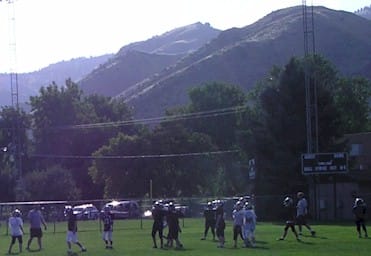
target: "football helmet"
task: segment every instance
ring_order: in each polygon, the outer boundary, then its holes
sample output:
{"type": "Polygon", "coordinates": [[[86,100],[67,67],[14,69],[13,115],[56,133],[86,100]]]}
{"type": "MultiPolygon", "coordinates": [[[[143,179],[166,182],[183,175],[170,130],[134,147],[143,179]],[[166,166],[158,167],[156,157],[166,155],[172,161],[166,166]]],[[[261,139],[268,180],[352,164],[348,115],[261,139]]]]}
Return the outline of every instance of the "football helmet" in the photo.
{"type": "Polygon", "coordinates": [[[245,202],[245,205],[244,206],[246,210],[252,210],[253,209],[253,205],[249,202],[245,202]]]}
{"type": "Polygon", "coordinates": [[[283,205],[286,207],[292,206],[293,204],[293,199],[290,197],[286,197],[283,202],[283,205]]]}
{"type": "Polygon", "coordinates": [[[364,204],[364,200],[361,198],[356,198],[355,200],[355,204],[354,202],[355,206],[363,206],[364,204]]]}
{"type": "Polygon", "coordinates": [[[16,217],[21,217],[21,211],[19,209],[15,209],[13,212],[13,216],[16,217]]]}

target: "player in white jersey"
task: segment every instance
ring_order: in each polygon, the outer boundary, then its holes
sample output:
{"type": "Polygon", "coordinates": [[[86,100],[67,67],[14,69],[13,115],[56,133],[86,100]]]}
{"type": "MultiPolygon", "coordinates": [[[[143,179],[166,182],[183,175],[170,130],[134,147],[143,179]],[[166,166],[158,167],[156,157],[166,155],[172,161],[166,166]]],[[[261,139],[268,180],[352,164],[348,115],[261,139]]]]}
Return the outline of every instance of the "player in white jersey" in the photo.
{"type": "Polygon", "coordinates": [[[299,235],[302,235],[302,226],[305,226],[310,232],[312,236],[315,236],[316,232],[313,230],[312,229],[307,222],[308,206],[308,204],[303,192],[298,192],[297,195],[298,200],[296,208],[297,208],[296,219],[299,231],[299,235]]]}
{"type": "Polygon", "coordinates": [[[246,201],[245,206],[244,216],[243,235],[246,248],[247,247],[252,246],[250,247],[255,247],[255,233],[256,221],[257,217],[253,208],[252,204],[246,201]]]}
{"type": "Polygon", "coordinates": [[[16,208],[9,219],[9,225],[11,237],[11,243],[8,250],[8,254],[12,254],[12,248],[16,241],[17,240],[18,240],[19,246],[19,253],[23,252],[22,251],[22,245],[23,239],[22,239],[24,231],[23,230],[23,222],[21,216],[21,212],[17,209],[16,208]]]}
{"type": "Polygon", "coordinates": [[[243,241],[244,239],[242,233],[242,228],[244,221],[244,212],[242,203],[239,201],[238,201],[235,206],[235,208],[232,213],[233,221],[233,232],[234,248],[237,248],[237,239],[239,235],[243,241]]]}

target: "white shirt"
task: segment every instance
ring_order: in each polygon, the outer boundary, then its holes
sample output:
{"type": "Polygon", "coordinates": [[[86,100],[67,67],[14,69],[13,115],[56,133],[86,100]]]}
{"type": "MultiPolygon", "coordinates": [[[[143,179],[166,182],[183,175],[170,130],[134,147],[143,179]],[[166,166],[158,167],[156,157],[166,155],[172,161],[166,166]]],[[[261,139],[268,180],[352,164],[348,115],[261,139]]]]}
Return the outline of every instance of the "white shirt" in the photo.
{"type": "Polygon", "coordinates": [[[308,214],[307,213],[307,205],[308,207],[307,200],[304,198],[303,198],[299,200],[297,204],[297,216],[304,215],[308,214]]]}
{"type": "Polygon", "coordinates": [[[254,211],[255,210],[245,210],[245,225],[248,226],[255,226],[256,224],[256,219],[257,217],[254,211]]]}
{"type": "Polygon", "coordinates": [[[242,210],[234,210],[232,214],[234,222],[234,225],[238,225],[242,226],[244,221],[244,211],[242,210]]]}
{"type": "Polygon", "coordinates": [[[10,234],[13,236],[19,236],[23,235],[23,233],[21,227],[23,227],[23,222],[21,218],[19,217],[13,217],[13,216],[9,218],[9,222],[10,234]]]}

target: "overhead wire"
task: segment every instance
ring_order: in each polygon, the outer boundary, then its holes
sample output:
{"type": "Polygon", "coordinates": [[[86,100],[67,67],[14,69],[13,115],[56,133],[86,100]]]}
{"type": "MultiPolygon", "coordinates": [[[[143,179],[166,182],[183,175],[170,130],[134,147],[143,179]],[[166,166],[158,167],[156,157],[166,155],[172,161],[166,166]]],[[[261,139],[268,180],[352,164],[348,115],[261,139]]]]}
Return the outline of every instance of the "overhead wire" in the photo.
{"type": "Polygon", "coordinates": [[[46,158],[71,159],[134,159],[157,158],[169,158],[178,157],[201,156],[207,156],[211,155],[230,154],[237,153],[240,151],[238,150],[223,150],[222,151],[218,151],[196,152],[189,153],[169,154],[162,154],[140,155],[120,155],[122,156],[116,155],[95,156],[91,156],[85,155],[87,156],[77,155],[62,155],[42,154],[33,154],[29,156],[34,157],[46,158]]]}
{"type": "MultiPolygon", "coordinates": [[[[140,123],[143,124],[150,124],[162,122],[169,122],[192,119],[205,118],[227,115],[240,113],[246,111],[246,106],[235,106],[226,108],[182,114],[173,115],[156,117],[150,118],[129,120],[113,122],[92,123],[88,124],[71,125],[51,127],[50,129],[87,129],[98,128],[117,127],[131,125],[140,123]]],[[[99,156],[69,155],[38,154],[28,155],[31,157],[39,158],[80,159],[133,159],[156,158],[184,157],[195,156],[199,156],[216,155],[236,153],[240,150],[221,150],[219,151],[195,152],[190,153],[168,154],[135,155],[115,156],[99,156]]]]}
{"type": "Polygon", "coordinates": [[[50,128],[59,129],[85,129],[98,128],[117,127],[126,126],[140,123],[143,124],[151,124],[163,122],[170,122],[184,120],[193,119],[206,118],[227,115],[239,113],[247,111],[245,106],[236,106],[234,107],[230,107],[221,109],[217,109],[206,111],[194,112],[192,113],[164,116],[149,118],[128,120],[112,122],[105,122],[85,124],[71,125],[60,126],[52,127],[50,128]]]}

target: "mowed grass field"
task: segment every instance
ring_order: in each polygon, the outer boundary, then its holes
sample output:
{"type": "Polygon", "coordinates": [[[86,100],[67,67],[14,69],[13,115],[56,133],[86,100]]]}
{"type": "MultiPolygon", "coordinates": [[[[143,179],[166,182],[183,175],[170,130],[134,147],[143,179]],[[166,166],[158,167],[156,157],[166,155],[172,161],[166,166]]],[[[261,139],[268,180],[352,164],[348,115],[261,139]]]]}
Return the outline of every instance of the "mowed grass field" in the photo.
{"type": "MultiPolygon", "coordinates": [[[[77,246],[73,245],[75,255],[98,256],[117,256],[121,255],[134,256],[164,256],[168,255],[191,256],[224,255],[236,255],[287,256],[307,256],[327,256],[331,255],[342,256],[371,255],[371,238],[358,238],[355,228],[352,223],[321,225],[312,224],[317,233],[316,237],[311,237],[306,229],[303,233],[302,242],[297,242],[294,236],[290,231],[285,241],[276,240],[282,233],[284,227],[283,223],[258,223],[256,231],[257,248],[243,248],[241,239],[238,248],[233,248],[232,231],[232,222],[227,222],[226,233],[226,245],[224,249],[217,248],[217,243],[212,241],[210,232],[206,241],[201,241],[204,225],[203,218],[181,220],[182,231],[180,238],[184,246],[180,251],[173,248],[159,249],[153,249],[151,235],[152,220],[116,220],[114,226],[114,249],[110,250],[105,249],[99,229],[99,221],[78,221],[79,239],[87,248],[87,252],[82,253],[77,246]]],[[[67,255],[67,248],[65,240],[66,232],[66,222],[55,223],[48,223],[48,230],[44,232],[43,243],[44,249],[40,251],[34,250],[38,247],[35,239],[32,244],[30,253],[24,250],[23,255],[45,255],[49,256],[67,255]]],[[[6,255],[10,241],[10,237],[6,235],[6,231],[3,221],[0,230],[0,255],[6,255]]],[[[25,223],[24,248],[29,237],[28,230],[28,224],[25,223]]],[[[13,255],[17,255],[18,249],[17,243],[13,248],[13,255]]]]}

